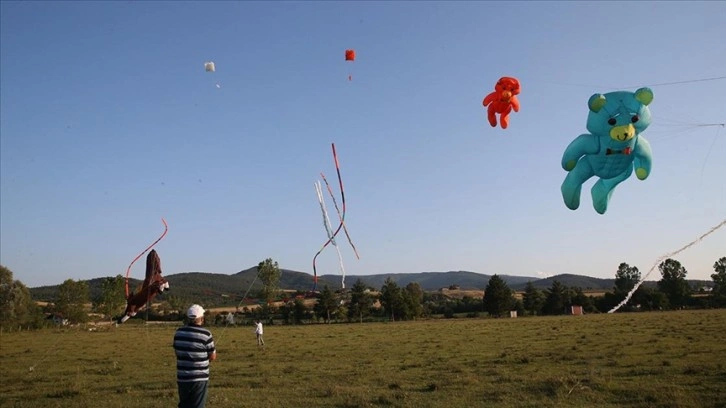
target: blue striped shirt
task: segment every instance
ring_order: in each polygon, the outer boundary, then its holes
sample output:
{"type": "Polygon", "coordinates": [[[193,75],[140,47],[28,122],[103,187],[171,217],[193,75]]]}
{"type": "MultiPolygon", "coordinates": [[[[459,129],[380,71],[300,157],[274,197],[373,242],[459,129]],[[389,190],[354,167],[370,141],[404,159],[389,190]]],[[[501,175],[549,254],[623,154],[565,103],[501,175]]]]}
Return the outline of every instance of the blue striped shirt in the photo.
{"type": "Polygon", "coordinates": [[[209,357],[215,350],[214,340],[210,331],[200,326],[192,325],[187,325],[177,329],[174,338],[173,346],[177,360],[177,382],[209,381],[209,357]]]}

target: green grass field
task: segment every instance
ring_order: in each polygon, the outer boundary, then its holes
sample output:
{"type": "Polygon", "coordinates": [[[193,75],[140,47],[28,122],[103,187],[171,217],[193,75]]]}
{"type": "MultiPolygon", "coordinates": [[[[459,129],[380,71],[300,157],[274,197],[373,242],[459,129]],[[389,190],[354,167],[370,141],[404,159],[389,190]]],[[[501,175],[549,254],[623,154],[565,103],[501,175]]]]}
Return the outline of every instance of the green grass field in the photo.
{"type": "MultiPolygon", "coordinates": [[[[220,357],[212,366],[208,407],[677,407],[726,407],[726,309],[676,312],[499,319],[461,319],[384,323],[284,326],[265,326],[266,349],[257,349],[252,327],[212,327],[220,357]]],[[[117,328],[65,329],[1,334],[1,360],[0,407],[176,407],[175,361],[171,344],[175,325],[129,324],[117,328]]]]}

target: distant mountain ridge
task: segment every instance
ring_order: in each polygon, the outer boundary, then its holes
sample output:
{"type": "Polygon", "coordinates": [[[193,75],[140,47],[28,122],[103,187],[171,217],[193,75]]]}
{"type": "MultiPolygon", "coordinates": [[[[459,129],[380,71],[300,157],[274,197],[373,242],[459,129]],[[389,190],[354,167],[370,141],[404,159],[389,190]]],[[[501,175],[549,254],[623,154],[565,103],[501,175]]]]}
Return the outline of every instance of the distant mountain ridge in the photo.
{"type": "MultiPolygon", "coordinates": [[[[257,278],[256,265],[249,268],[233,274],[228,274],[201,272],[188,272],[165,275],[171,285],[169,295],[189,298],[212,299],[226,298],[230,301],[254,296],[263,285],[257,278]]],[[[368,275],[346,275],[345,280],[345,288],[350,288],[359,278],[366,286],[378,289],[382,287],[386,279],[390,278],[402,288],[412,282],[416,282],[426,291],[433,291],[454,286],[468,290],[483,290],[492,276],[470,271],[449,271],[447,272],[391,273],[368,275]]],[[[532,282],[535,287],[542,289],[549,288],[555,279],[564,285],[590,290],[611,290],[614,285],[614,279],[602,279],[578,275],[564,274],[544,279],[533,277],[499,275],[508,284],[511,289],[519,291],[523,290],[528,282],[532,282]]],[[[313,289],[313,276],[308,273],[285,269],[281,269],[280,289],[305,292],[313,289]]],[[[34,299],[44,301],[52,301],[57,293],[58,285],[29,288],[34,299]]],[[[341,288],[342,276],[329,274],[319,276],[317,288],[321,289],[326,285],[332,289],[337,290],[341,288]]],[[[92,299],[100,294],[103,278],[87,279],[92,299]]],[[[137,279],[130,279],[129,286],[133,290],[141,285],[141,281],[137,279]]]]}
{"type": "MultiPolygon", "coordinates": [[[[191,300],[208,305],[236,305],[255,297],[263,285],[257,278],[256,266],[232,274],[197,272],[188,272],[166,275],[172,289],[163,296],[173,296],[191,300]]],[[[468,271],[449,271],[447,272],[391,273],[368,275],[346,275],[345,286],[349,290],[359,278],[368,287],[379,289],[383,286],[386,279],[390,278],[401,288],[415,281],[427,292],[455,286],[463,290],[484,290],[492,275],[468,271]]],[[[499,275],[513,291],[523,291],[529,281],[538,289],[549,289],[555,280],[568,287],[580,288],[586,291],[612,291],[615,279],[606,279],[570,274],[561,274],[545,278],[499,275]]],[[[313,288],[313,276],[308,273],[285,269],[281,269],[280,288],[289,291],[310,292],[313,288]]],[[[54,301],[59,285],[30,288],[30,292],[36,301],[54,301]]],[[[335,291],[341,288],[342,276],[329,274],[319,276],[317,290],[322,289],[326,285],[335,291]]],[[[86,281],[89,286],[91,300],[101,295],[101,284],[105,278],[95,278],[86,281]]],[[[709,286],[709,281],[695,280],[687,280],[692,287],[709,286]]],[[[143,283],[137,279],[130,279],[129,286],[133,291],[143,283]]],[[[645,281],[644,286],[655,287],[655,281],[645,281]]]]}
{"type": "MultiPolygon", "coordinates": [[[[492,275],[490,275],[467,271],[450,271],[446,272],[395,273],[389,274],[359,275],[346,275],[346,286],[349,287],[358,279],[367,285],[376,288],[382,287],[386,279],[391,278],[397,285],[404,287],[412,282],[416,282],[426,291],[432,291],[448,287],[454,285],[458,286],[462,289],[475,290],[483,290],[488,283],[492,275]]],[[[516,290],[523,289],[528,282],[536,283],[541,278],[506,275],[498,275],[508,284],[511,289],[516,290]]],[[[340,288],[341,277],[337,275],[322,275],[321,277],[328,281],[332,281],[336,282],[335,289],[340,288]]],[[[594,278],[590,278],[599,281],[601,279],[594,278]]],[[[597,282],[598,286],[603,283],[597,282]]]]}

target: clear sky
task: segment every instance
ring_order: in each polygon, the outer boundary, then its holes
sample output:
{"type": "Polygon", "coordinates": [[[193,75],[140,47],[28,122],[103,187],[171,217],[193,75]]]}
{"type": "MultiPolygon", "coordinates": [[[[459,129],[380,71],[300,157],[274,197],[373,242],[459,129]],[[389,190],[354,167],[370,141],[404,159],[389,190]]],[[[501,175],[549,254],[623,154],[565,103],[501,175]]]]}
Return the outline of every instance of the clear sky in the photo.
{"type": "MultiPolygon", "coordinates": [[[[193,271],[233,274],[271,256],[283,268],[312,273],[312,258],[327,239],[314,186],[322,171],[338,191],[330,143],[336,144],[345,188],[347,228],[362,258],[357,261],[341,232],[339,242],[348,275],[458,270],[537,277],[568,273],[611,279],[622,261],[646,272],[658,257],[681,247],[726,218],[726,129],[695,124],[726,123],[726,79],[701,80],[726,76],[726,2],[155,2],[141,1],[23,2],[1,1],[0,262],[30,287],[125,273],[128,263],[163,231],[162,216],[169,224],[168,236],[157,245],[165,275],[193,271]],[[566,173],[560,166],[562,152],[585,128],[588,98],[595,93],[634,89],[650,85],[655,95],[651,108],[654,124],[642,134],[652,145],[654,161],[651,177],[642,182],[633,176],[617,187],[605,216],[594,212],[587,181],[578,211],[566,209],[559,190],[566,173]],[[521,112],[511,114],[510,129],[490,128],[481,102],[500,76],[517,76],[522,83],[521,112]],[[356,61],[344,62],[344,50],[356,49],[356,61]],[[204,72],[205,61],[215,61],[216,73],[204,72]]],[[[714,262],[726,254],[725,227],[677,257],[692,279],[710,279],[714,262]]],[[[335,248],[327,247],[318,259],[318,274],[340,274],[335,248]]],[[[143,278],[143,262],[136,263],[131,277],[143,278]]]]}

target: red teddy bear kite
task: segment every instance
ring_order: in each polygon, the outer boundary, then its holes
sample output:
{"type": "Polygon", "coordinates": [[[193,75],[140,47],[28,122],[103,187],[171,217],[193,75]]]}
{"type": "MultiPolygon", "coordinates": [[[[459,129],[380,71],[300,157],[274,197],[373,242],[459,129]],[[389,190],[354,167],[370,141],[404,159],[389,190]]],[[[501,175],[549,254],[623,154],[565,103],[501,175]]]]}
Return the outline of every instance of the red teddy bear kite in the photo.
{"type": "Polygon", "coordinates": [[[509,113],[513,110],[518,113],[520,105],[516,95],[520,94],[520,84],[517,78],[511,77],[501,77],[495,86],[495,91],[486,96],[482,101],[483,106],[488,106],[488,119],[492,127],[497,127],[496,113],[500,113],[500,121],[502,129],[507,129],[509,122],[509,113]]]}

